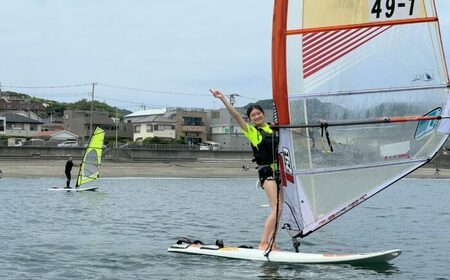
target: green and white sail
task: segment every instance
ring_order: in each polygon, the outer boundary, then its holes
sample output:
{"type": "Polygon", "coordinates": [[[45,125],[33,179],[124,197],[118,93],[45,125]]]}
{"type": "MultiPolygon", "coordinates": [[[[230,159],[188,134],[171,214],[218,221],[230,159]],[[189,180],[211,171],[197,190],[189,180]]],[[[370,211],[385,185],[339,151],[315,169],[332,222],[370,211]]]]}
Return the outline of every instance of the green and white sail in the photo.
{"type": "Polygon", "coordinates": [[[293,236],[304,237],[353,208],[429,161],[436,154],[448,137],[450,130],[448,118],[450,114],[449,80],[434,0],[407,0],[401,1],[377,0],[275,0],[272,55],[273,94],[277,119],[280,126],[280,162],[285,190],[285,208],[286,227],[290,229],[293,236]]]}
{"type": "Polygon", "coordinates": [[[80,166],[80,169],[78,174],[76,186],[78,187],[91,181],[96,180],[99,176],[99,170],[101,165],[103,148],[104,139],[105,133],[103,129],[97,127],[94,132],[90,139],[80,166]]]}

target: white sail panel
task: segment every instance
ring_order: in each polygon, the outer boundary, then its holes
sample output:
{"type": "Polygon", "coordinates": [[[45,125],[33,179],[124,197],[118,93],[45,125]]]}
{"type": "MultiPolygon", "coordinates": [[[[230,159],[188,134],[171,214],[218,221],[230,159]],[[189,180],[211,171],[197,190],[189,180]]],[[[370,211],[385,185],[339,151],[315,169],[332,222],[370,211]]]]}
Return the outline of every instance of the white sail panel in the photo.
{"type": "MultiPolygon", "coordinates": [[[[439,143],[448,136],[444,134],[432,133],[424,134],[423,128],[429,130],[428,126],[424,126],[417,122],[403,122],[405,123],[373,124],[329,127],[330,139],[334,152],[330,152],[330,147],[320,128],[297,129],[292,132],[296,167],[299,170],[340,166],[367,165],[422,158],[428,158],[434,151],[439,143]],[[387,145],[408,142],[409,151],[392,156],[381,153],[387,145]]],[[[320,120],[331,120],[335,122],[340,122],[376,119],[388,116],[393,117],[430,115],[437,108],[442,108],[446,102],[447,89],[431,89],[433,90],[384,92],[350,95],[334,95],[310,98],[290,99],[290,114],[293,125],[304,125],[316,123],[320,120]]],[[[439,122],[430,122],[432,131],[434,132],[439,122]]]]}
{"type": "Polygon", "coordinates": [[[448,79],[442,51],[440,51],[437,23],[419,24],[377,28],[366,28],[339,36],[330,34],[330,41],[317,41],[311,45],[301,48],[305,38],[312,35],[297,35],[289,36],[287,40],[288,74],[289,95],[303,95],[357,91],[373,89],[387,89],[407,87],[442,86],[447,84],[448,79]],[[348,41],[340,41],[347,36],[348,41]],[[303,53],[306,48],[307,54],[303,53]]]}
{"type": "MultiPolygon", "coordinates": [[[[301,181],[304,196],[302,206],[302,216],[304,228],[303,233],[306,234],[336,218],[350,209],[365,201],[371,196],[385,187],[388,182],[394,182],[418,167],[424,162],[417,162],[398,165],[374,167],[342,171],[343,172],[330,172],[308,175],[303,174],[296,177],[301,181]]],[[[295,227],[290,220],[291,229],[295,231],[295,227]]],[[[290,216],[293,214],[287,212],[290,216]]]]}

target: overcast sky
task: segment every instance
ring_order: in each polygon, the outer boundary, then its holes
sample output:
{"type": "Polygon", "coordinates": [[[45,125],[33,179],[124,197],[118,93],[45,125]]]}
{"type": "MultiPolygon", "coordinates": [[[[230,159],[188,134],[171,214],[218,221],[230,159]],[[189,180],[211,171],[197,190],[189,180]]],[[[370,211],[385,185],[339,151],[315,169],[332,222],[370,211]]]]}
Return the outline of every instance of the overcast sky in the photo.
{"type": "MultiPolygon", "coordinates": [[[[221,104],[209,95],[208,88],[216,88],[228,93],[239,93],[236,105],[241,106],[256,100],[271,98],[271,39],[273,0],[45,0],[1,0],[0,5],[0,80],[3,91],[11,90],[49,99],[72,102],[84,98],[90,99],[91,86],[44,88],[25,88],[40,86],[45,87],[88,84],[96,81],[95,100],[104,101],[111,105],[137,112],[143,103],[148,108],[170,106],[220,108],[221,104]]],[[[436,0],[447,58],[450,54],[450,0],[436,0]]]]}

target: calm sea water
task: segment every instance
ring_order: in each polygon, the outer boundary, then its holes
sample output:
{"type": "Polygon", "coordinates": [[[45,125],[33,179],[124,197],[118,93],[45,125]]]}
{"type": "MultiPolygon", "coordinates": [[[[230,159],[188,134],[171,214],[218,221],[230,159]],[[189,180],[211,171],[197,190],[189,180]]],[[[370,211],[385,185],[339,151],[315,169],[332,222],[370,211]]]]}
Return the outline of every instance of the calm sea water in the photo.
{"type": "MultiPolygon", "coordinates": [[[[225,244],[257,246],[262,230],[262,226],[270,208],[260,206],[267,203],[264,191],[255,188],[255,179],[244,178],[236,179],[101,179],[93,183],[100,186],[100,192],[76,193],[51,192],[47,190],[49,186],[65,184],[62,179],[4,179],[0,179],[0,279],[258,279],[450,279],[450,180],[436,180],[405,179],[305,239],[301,249],[306,252],[329,252],[334,253],[374,251],[399,248],[403,250],[403,254],[389,264],[379,266],[323,265],[296,265],[274,264],[168,253],[167,248],[180,236],[187,236],[213,243],[218,238],[223,239],[225,244]]],[[[282,249],[292,250],[288,235],[281,231],[279,244],[282,249]]]]}

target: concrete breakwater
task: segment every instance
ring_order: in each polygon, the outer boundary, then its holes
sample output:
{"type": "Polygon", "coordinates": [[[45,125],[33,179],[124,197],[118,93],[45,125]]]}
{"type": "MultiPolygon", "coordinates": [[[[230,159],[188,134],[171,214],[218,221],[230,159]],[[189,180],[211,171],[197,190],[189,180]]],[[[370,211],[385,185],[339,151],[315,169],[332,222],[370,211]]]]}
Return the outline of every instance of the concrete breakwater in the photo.
{"type": "MultiPolygon", "coordinates": [[[[211,151],[189,150],[163,150],[132,148],[111,148],[107,147],[104,151],[103,156],[105,160],[144,162],[148,161],[161,162],[166,162],[195,161],[199,159],[232,160],[241,160],[246,161],[252,159],[252,151],[211,151]]],[[[22,147],[0,147],[0,158],[31,158],[64,159],[71,155],[75,158],[81,158],[86,150],[82,148],[63,147],[65,148],[55,147],[44,147],[24,146],[22,147]]],[[[439,152],[431,162],[426,165],[426,167],[433,168],[441,168],[450,169],[450,155],[446,152],[439,152]]]]}
{"type": "MultiPolygon", "coordinates": [[[[114,149],[106,148],[103,157],[101,177],[244,177],[251,176],[257,178],[255,164],[251,161],[253,153],[238,151],[161,150],[141,149],[114,149]]],[[[64,169],[65,163],[69,156],[73,156],[75,164],[79,163],[85,152],[85,148],[29,147],[0,147],[0,169],[3,173],[3,177],[18,178],[64,177],[64,169]]],[[[76,176],[78,168],[73,168],[72,177],[76,176]]]]}
{"type": "MultiPolygon", "coordinates": [[[[132,161],[155,161],[162,162],[185,161],[194,161],[200,158],[221,159],[228,160],[232,159],[237,160],[248,160],[252,158],[252,151],[211,151],[189,150],[160,150],[150,149],[128,148],[110,148],[106,147],[104,151],[103,156],[105,160],[132,161]]],[[[21,147],[0,147],[0,157],[5,158],[40,158],[57,159],[66,158],[69,156],[76,158],[81,158],[85,152],[85,148],[71,147],[46,147],[25,146],[21,147]]]]}
{"type": "MultiPolygon", "coordinates": [[[[106,149],[102,166],[101,177],[245,177],[249,176],[257,178],[257,174],[251,152],[233,151],[183,151],[132,149],[106,149]]],[[[17,178],[64,177],[64,168],[65,162],[70,155],[74,158],[75,163],[79,163],[84,153],[84,148],[14,147],[1,147],[0,152],[0,168],[4,177],[17,178]]],[[[441,153],[422,168],[409,175],[409,177],[432,178],[450,178],[450,156],[441,153]],[[441,169],[436,173],[436,168],[441,169]]],[[[76,176],[76,167],[72,175],[76,176]]]]}

